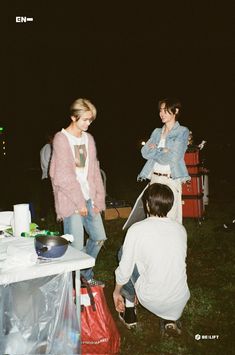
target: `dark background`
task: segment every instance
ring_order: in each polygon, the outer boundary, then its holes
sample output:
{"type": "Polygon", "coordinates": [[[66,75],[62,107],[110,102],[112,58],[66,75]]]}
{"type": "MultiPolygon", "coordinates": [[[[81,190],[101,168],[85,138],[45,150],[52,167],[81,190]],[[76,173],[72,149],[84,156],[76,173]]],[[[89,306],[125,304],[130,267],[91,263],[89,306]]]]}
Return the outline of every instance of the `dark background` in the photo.
{"type": "Polygon", "coordinates": [[[195,143],[200,143],[203,138],[208,142],[203,153],[212,176],[224,179],[234,178],[231,172],[231,160],[234,155],[234,135],[233,126],[234,116],[233,99],[234,49],[232,21],[233,13],[232,2],[220,1],[146,1],[139,4],[132,2],[76,1],[58,2],[32,1],[28,4],[24,1],[18,1],[18,5],[9,4],[4,21],[1,63],[1,74],[2,97],[0,111],[0,125],[4,127],[7,146],[7,158],[4,165],[9,173],[17,171],[19,178],[14,184],[22,184],[26,171],[40,169],[39,160],[39,150],[46,141],[47,132],[54,132],[69,124],[68,107],[77,97],[87,97],[94,103],[98,111],[97,119],[88,130],[95,136],[100,163],[107,175],[110,189],[128,179],[134,181],[144,163],[140,153],[141,141],[147,139],[154,128],[161,125],[157,110],[157,100],[172,95],[180,98],[184,108],[179,123],[187,126],[193,133],[195,143]],[[15,23],[16,16],[33,17],[35,21],[26,23],[15,23]]]}

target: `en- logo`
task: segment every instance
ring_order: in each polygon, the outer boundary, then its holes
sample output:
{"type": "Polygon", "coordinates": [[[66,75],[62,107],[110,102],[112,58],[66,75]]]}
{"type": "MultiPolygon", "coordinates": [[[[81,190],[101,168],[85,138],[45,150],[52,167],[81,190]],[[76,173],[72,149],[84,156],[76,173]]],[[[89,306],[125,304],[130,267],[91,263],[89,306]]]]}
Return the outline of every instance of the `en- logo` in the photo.
{"type": "Polygon", "coordinates": [[[16,23],[21,23],[32,22],[33,20],[33,18],[31,18],[24,16],[16,16],[16,23]]]}

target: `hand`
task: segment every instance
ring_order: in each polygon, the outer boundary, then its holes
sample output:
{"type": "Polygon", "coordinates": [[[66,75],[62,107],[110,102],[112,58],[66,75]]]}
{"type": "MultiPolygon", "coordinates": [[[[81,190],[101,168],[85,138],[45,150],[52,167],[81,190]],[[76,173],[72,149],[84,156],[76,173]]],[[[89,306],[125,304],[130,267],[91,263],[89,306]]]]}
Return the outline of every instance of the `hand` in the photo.
{"type": "Polygon", "coordinates": [[[149,142],[148,147],[151,149],[155,149],[157,147],[156,144],[150,143],[149,142]]]}
{"type": "Polygon", "coordinates": [[[135,294],[134,304],[137,306],[139,303],[137,296],[135,294]]]}
{"type": "Polygon", "coordinates": [[[87,216],[88,215],[88,211],[86,207],[84,207],[82,208],[77,212],[82,216],[87,216]]]}
{"type": "Polygon", "coordinates": [[[95,206],[93,208],[94,213],[97,214],[101,211],[95,206]]]}
{"type": "Polygon", "coordinates": [[[113,293],[113,297],[115,308],[117,312],[124,312],[125,310],[125,306],[124,299],[120,293],[115,291],[113,293]]]}

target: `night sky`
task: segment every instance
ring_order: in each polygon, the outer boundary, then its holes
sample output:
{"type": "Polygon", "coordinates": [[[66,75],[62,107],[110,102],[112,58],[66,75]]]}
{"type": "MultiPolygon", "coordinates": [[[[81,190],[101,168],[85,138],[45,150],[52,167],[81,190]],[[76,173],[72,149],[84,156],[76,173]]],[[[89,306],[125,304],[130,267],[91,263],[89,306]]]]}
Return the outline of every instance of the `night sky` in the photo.
{"type": "Polygon", "coordinates": [[[39,168],[39,151],[48,132],[54,132],[69,124],[68,107],[77,97],[87,97],[97,106],[98,117],[88,130],[94,135],[97,145],[99,159],[102,167],[111,178],[118,176],[123,178],[128,175],[135,178],[144,162],[140,155],[140,141],[148,138],[154,128],[161,125],[157,110],[157,100],[167,96],[175,96],[180,98],[184,109],[179,122],[192,130],[196,144],[203,139],[208,141],[205,153],[208,166],[217,173],[218,160],[222,169],[229,163],[234,146],[234,132],[231,128],[234,118],[233,98],[234,88],[234,42],[232,36],[232,2],[220,1],[186,1],[145,1],[138,4],[127,2],[79,1],[73,2],[53,2],[31,1],[30,6],[23,1],[18,1],[18,6],[9,8],[5,17],[1,58],[2,66],[1,84],[2,88],[0,115],[0,124],[6,128],[8,160],[14,169],[39,168]],[[32,23],[16,23],[16,16],[34,17],[32,23]]]}

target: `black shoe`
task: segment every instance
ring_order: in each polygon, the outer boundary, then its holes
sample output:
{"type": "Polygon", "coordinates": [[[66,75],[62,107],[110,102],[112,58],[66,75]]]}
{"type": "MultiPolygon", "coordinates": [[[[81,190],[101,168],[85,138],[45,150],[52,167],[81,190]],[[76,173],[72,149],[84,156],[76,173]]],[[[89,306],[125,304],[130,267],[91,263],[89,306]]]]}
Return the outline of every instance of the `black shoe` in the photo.
{"type": "Polygon", "coordinates": [[[162,336],[167,336],[165,337],[173,336],[173,337],[181,335],[181,325],[180,321],[175,321],[160,319],[160,331],[162,336]]]}
{"type": "Polygon", "coordinates": [[[125,307],[125,311],[119,313],[119,318],[128,329],[131,329],[136,327],[137,323],[136,308],[134,307],[125,307]]]}

